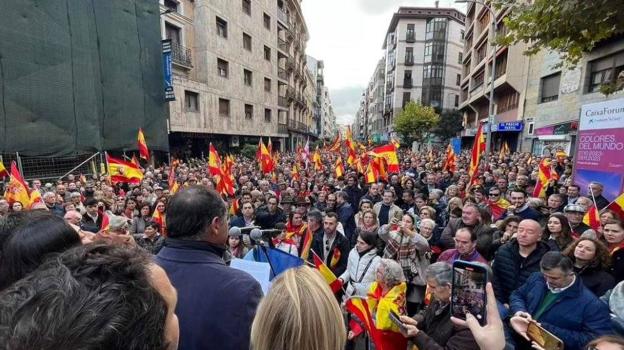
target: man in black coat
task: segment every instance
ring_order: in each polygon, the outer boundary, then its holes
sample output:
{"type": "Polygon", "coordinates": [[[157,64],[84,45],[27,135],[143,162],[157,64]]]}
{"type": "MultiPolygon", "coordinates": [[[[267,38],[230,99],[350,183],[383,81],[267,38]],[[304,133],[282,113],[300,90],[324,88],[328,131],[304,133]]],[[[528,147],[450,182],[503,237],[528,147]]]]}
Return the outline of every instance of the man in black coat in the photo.
{"type": "MultiPolygon", "coordinates": [[[[329,211],[326,215],[323,221],[323,229],[314,234],[312,245],[312,249],[323,261],[336,276],[340,276],[346,270],[350,245],[346,237],[336,230],[338,222],[337,214],[329,211]]],[[[310,260],[312,263],[312,254],[310,254],[310,260]]]]}
{"type": "Polygon", "coordinates": [[[277,223],[286,223],[287,218],[282,209],[278,207],[278,199],[274,196],[270,196],[267,201],[267,205],[262,207],[258,208],[256,215],[256,219],[255,223],[263,229],[273,229],[277,223]]]}
{"type": "Polygon", "coordinates": [[[353,208],[357,208],[359,206],[359,202],[364,193],[362,189],[358,185],[357,174],[352,173],[347,176],[347,185],[344,189],[347,195],[347,200],[353,208]]]}
{"type": "Polygon", "coordinates": [[[454,237],[456,232],[461,228],[470,228],[472,232],[474,232],[477,237],[477,245],[476,249],[486,260],[490,261],[492,254],[491,249],[493,238],[492,239],[493,229],[481,223],[481,214],[477,204],[465,204],[462,210],[462,218],[451,218],[448,224],[442,233],[439,242],[440,247],[444,250],[450,249],[455,247],[454,237]]]}
{"type": "Polygon", "coordinates": [[[548,245],[541,240],[542,234],[542,229],[539,223],[533,220],[527,219],[520,222],[515,239],[507,243],[499,248],[495,257],[494,263],[492,267],[493,271],[493,285],[495,294],[498,301],[505,305],[509,305],[509,298],[512,292],[523,284],[532,273],[540,271],[540,261],[543,255],[550,250],[548,245]]]}
{"type": "Polygon", "coordinates": [[[223,260],[228,236],[227,208],[219,195],[201,186],[192,186],[182,190],[170,199],[167,212],[168,235],[165,245],[156,257],[156,263],[164,269],[178,292],[178,301],[176,312],[179,320],[180,340],[178,349],[185,350],[215,349],[226,350],[250,349],[250,332],[253,319],[262,294],[260,286],[256,280],[245,272],[228,267],[223,260]]]}
{"type": "Polygon", "coordinates": [[[356,226],[354,217],[355,213],[352,205],[348,203],[348,197],[347,193],[343,191],[339,191],[336,195],[337,204],[336,208],[339,222],[343,225],[344,233],[350,242],[350,246],[354,246],[356,241],[356,226]]]}

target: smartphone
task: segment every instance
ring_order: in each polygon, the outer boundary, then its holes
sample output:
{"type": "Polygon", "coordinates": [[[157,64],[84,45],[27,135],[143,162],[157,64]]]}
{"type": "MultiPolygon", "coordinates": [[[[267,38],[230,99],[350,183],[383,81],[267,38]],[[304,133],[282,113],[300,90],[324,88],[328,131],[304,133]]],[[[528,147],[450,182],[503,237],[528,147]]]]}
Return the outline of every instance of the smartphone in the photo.
{"type": "Polygon", "coordinates": [[[400,316],[395,312],[391,310],[390,311],[390,319],[403,333],[407,333],[407,329],[404,325],[400,319],[400,316]]]}
{"type": "Polygon", "coordinates": [[[487,302],[486,298],[487,270],[485,266],[480,264],[458,260],[453,263],[452,282],[451,307],[451,312],[454,317],[466,320],[466,313],[471,313],[479,322],[483,326],[486,322],[486,308],[487,302]]]}
{"type": "Polygon", "coordinates": [[[530,322],[527,329],[527,335],[531,341],[533,341],[546,350],[561,350],[564,348],[564,344],[561,339],[557,338],[557,337],[540,326],[535,322],[530,322]]]}

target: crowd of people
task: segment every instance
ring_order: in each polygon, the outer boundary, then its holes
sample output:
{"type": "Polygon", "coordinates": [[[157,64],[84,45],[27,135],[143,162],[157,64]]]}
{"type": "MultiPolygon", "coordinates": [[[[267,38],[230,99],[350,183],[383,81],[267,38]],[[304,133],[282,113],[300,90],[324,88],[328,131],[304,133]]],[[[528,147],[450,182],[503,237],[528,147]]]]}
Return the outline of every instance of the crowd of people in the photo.
{"type": "Polygon", "coordinates": [[[0,349],[257,349],[371,349],[377,344],[366,329],[365,321],[348,313],[347,303],[353,297],[365,297],[384,349],[405,349],[414,344],[420,349],[531,349],[539,346],[528,339],[527,328],[533,321],[562,341],[567,349],[624,349],[624,253],[624,219],[607,208],[613,198],[604,198],[602,184],[592,181],[589,196],[572,180],[572,158],[553,158],[552,168],[559,176],[550,180],[545,198],[533,197],[541,158],[527,153],[515,153],[483,159],[473,182],[468,173],[469,153],[458,154],[456,173],[446,170],[442,154],[399,149],[400,172],[370,181],[353,167],[342,176],[334,171],[338,154],[325,149],[321,154],[321,169],[299,153],[281,153],[273,173],[263,173],[256,160],[237,156],[231,170],[236,182],[234,197],[217,193],[219,179],[210,175],[207,159],[176,160],[172,165],[146,166],[141,183],[112,183],[105,176],[88,178],[71,175],[53,182],[31,181],[30,187],[42,193],[42,204],[29,207],[0,198],[0,349]],[[310,261],[317,255],[343,286],[334,294],[320,274],[308,266],[288,270],[274,279],[266,296],[257,281],[247,273],[228,266],[232,260],[253,254],[257,240],[249,234],[252,227],[269,232],[268,246],[310,261]],[[460,259],[487,267],[487,323],[482,325],[469,313],[465,320],[451,317],[452,264],[460,259]],[[592,205],[600,209],[599,226],[591,228],[582,221],[592,205]],[[389,318],[390,310],[400,315],[401,327],[389,318]]]}

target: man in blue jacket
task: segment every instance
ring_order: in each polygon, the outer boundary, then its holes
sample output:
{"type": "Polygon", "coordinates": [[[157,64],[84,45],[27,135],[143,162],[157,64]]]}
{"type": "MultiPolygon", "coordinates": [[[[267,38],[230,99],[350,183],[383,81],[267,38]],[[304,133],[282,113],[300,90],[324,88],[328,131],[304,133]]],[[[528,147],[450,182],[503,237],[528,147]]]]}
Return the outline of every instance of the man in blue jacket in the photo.
{"type": "MultiPolygon", "coordinates": [[[[608,307],[583,285],[581,279],[576,276],[573,270],[573,265],[570,259],[559,252],[552,251],[546,253],[540,262],[541,272],[537,272],[531,275],[525,284],[511,294],[510,299],[510,311],[513,316],[510,320],[511,327],[523,338],[528,340],[527,333],[527,328],[530,322],[537,322],[546,330],[562,340],[565,345],[565,349],[580,350],[590,341],[599,336],[612,333],[608,307]]],[[[531,348],[524,339],[518,338],[516,349],[531,348]]]]}
{"type": "Polygon", "coordinates": [[[178,302],[176,310],[179,319],[180,333],[179,350],[215,349],[224,350],[248,350],[251,325],[262,294],[260,286],[249,274],[226,266],[222,257],[225,251],[228,234],[228,218],[225,204],[218,194],[199,186],[192,186],[179,192],[170,199],[167,210],[168,236],[162,249],[156,257],[156,261],[167,273],[178,292],[178,302]]]}

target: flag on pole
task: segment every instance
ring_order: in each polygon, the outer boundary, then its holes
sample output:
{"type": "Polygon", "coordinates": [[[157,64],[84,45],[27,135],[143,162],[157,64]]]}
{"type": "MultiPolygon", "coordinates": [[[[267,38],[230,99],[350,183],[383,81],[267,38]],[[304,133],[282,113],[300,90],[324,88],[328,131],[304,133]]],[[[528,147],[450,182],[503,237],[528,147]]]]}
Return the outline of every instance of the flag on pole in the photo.
{"type": "Polygon", "coordinates": [[[623,219],[624,221],[624,193],[622,193],[612,202],[606,207],[603,209],[607,209],[612,211],[618,215],[622,221],[623,219]]]}
{"type": "Polygon", "coordinates": [[[296,163],[294,163],[292,167],[291,173],[293,182],[294,181],[298,181],[300,180],[300,176],[298,167],[296,163]]]}
{"type": "Polygon", "coordinates": [[[312,159],[314,166],[314,170],[317,171],[322,171],[324,167],[323,166],[321,159],[321,155],[319,149],[319,147],[317,146],[314,153],[312,157],[312,159]]]}
{"type": "Polygon", "coordinates": [[[485,138],[483,132],[483,124],[480,124],[477,131],[472,149],[471,160],[469,168],[469,173],[470,181],[469,185],[473,185],[476,184],[478,172],[478,168],[480,163],[481,156],[485,151],[486,147],[485,142],[485,138]]]}
{"type": "Polygon", "coordinates": [[[313,262],[316,268],[320,273],[328,284],[332,290],[334,294],[342,289],[342,284],[341,282],[330,269],[314,251],[312,251],[313,257],[313,262]]]}
{"type": "Polygon", "coordinates": [[[138,160],[134,154],[133,154],[131,159],[131,163],[135,164],[138,167],[136,168],[141,168],[140,164],[138,160]]]}
{"type": "Polygon", "coordinates": [[[11,168],[10,179],[5,192],[4,197],[11,206],[15,202],[20,202],[24,208],[29,208],[31,204],[30,199],[30,195],[28,187],[21,175],[15,161],[11,161],[11,168]]]}
{"type": "Polygon", "coordinates": [[[348,153],[347,163],[349,166],[353,166],[355,164],[357,156],[354,143],[352,137],[352,132],[350,126],[347,126],[347,128],[345,140],[345,145],[347,148],[347,155],[348,153]]]}
{"type": "Polygon", "coordinates": [[[307,224],[306,226],[307,228],[304,235],[301,252],[300,253],[300,257],[307,262],[313,239],[313,234],[309,226],[307,224]]]}
{"type": "Polygon", "coordinates": [[[137,184],[141,182],[144,176],[142,171],[135,164],[119,159],[114,158],[106,154],[106,159],[108,166],[110,176],[113,183],[117,183],[121,182],[126,183],[137,184]]]}
{"type": "Polygon", "coordinates": [[[584,216],[583,219],[583,223],[587,225],[593,229],[593,230],[597,230],[600,228],[601,224],[598,210],[596,206],[592,205],[584,216]]]}
{"type": "Polygon", "coordinates": [[[265,174],[269,173],[273,171],[273,162],[271,156],[268,149],[267,148],[261,140],[260,143],[259,157],[260,167],[261,171],[265,174]]]}
{"type": "Polygon", "coordinates": [[[503,160],[505,156],[509,155],[510,154],[510,150],[507,141],[504,141],[499,154],[499,160],[503,160]]]}
{"type": "Polygon", "coordinates": [[[336,158],[335,169],[335,174],[336,178],[340,178],[344,176],[345,172],[345,170],[341,156],[338,156],[337,160],[336,158]]]}
{"type": "Polygon", "coordinates": [[[102,219],[100,227],[100,231],[105,231],[103,232],[109,231],[110,227],[110,219],[106,212],[102,211],[101,210],[100,214],[102,217],[102,219]]]}
{"type": "Polygon", "coordinates": [[[147,162],[150,159],[148,146],[147,145],[144,134],[141,128],[140,128],[138,132],[137,140],[138,142],[138,147],[140,155],[140,157],[146,160],[147,162]]]}
{"type": "Polygon", "coordinates": [[[370,162],[367,166],[365,173],[365,179],[367,184],[375,183],[377,181],[377,177],[372,167],[372,165],[370,162]]]}
{"type": "Polygon", "coordinates": [[[400,171],[399,162],[396,150],[396,147],[392,144],[388,144],[386,145],[374,148],[369,154],[375,157],[381,157],[385,159],[387,164],[387,171],[391,173],[399,173],[400,171]]]}
{"type": "Polygon", "coordinates": [[[210,142],[209,147],[209,158],[208,167],[209,173],[213,176],[221,176],[221,159],[215,147],[210,142]]]}
{"type": "Polygon", "coordinates": [[[341,142],[341,136],[340,132],[338,132],[335,139],[334,140],[329,148],[329,151],[332,152],[340,152],[341,142]]]}

